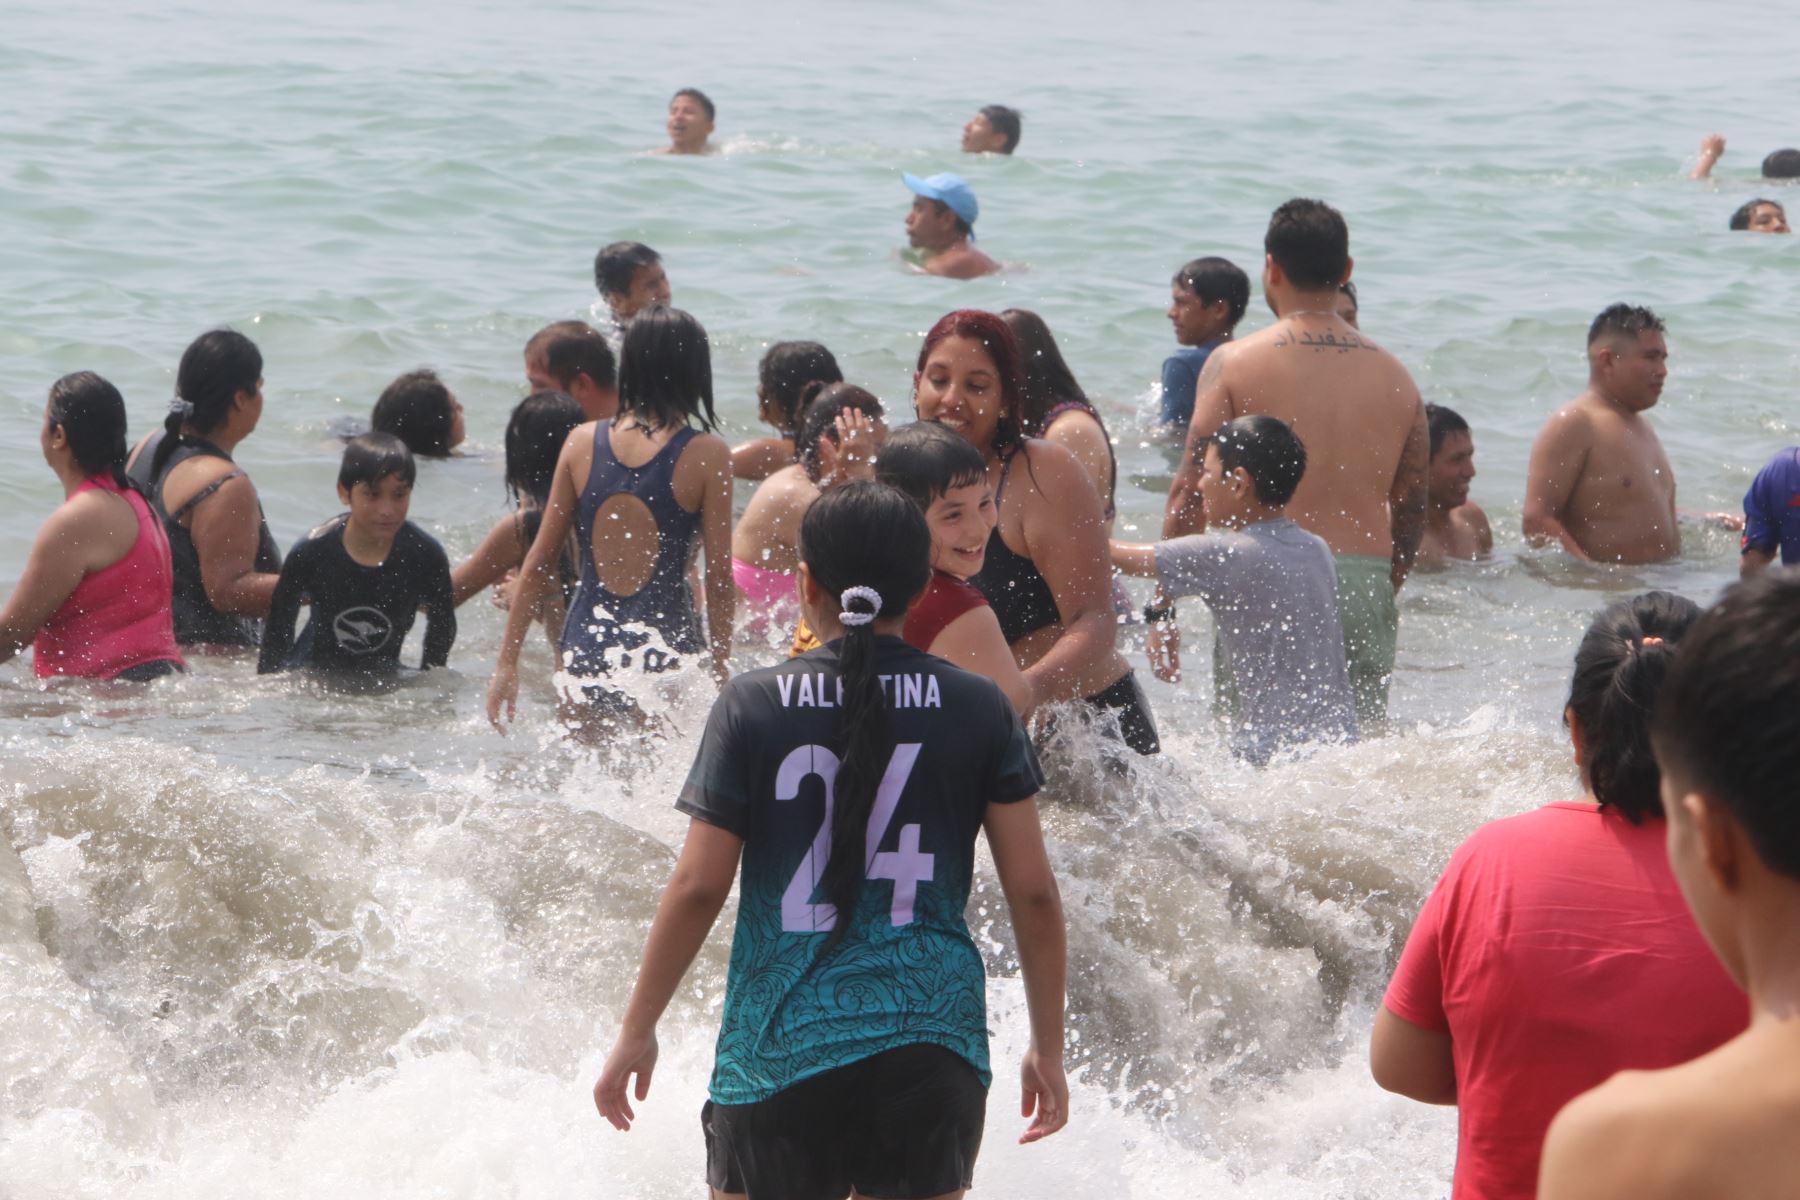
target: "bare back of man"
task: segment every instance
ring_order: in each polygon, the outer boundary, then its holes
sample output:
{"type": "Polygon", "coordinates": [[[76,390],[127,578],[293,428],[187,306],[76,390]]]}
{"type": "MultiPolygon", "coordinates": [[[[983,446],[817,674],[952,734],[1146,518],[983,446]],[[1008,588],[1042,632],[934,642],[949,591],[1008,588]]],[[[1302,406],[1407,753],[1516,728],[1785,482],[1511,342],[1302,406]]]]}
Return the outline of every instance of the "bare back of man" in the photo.
{"type": "Polygon", "coordinates": [[[1659,437],[1646,418],[1590,388],[1552,416],[1540,433],[1530,456],[1523,531],[1535,545],[1556,541],[1575,557],[1603,562],[1637,564],[1666,560],[1680,552],[1675,477],[1659,437]]]}
{"type": "Polygon", "coordinates": [[[1000,265],[985,253],[964,241],[944,250],[928,255],[922,264],[922,270],[929,274],[956,279],[972,279],[1000,271],[1000,265]]]}

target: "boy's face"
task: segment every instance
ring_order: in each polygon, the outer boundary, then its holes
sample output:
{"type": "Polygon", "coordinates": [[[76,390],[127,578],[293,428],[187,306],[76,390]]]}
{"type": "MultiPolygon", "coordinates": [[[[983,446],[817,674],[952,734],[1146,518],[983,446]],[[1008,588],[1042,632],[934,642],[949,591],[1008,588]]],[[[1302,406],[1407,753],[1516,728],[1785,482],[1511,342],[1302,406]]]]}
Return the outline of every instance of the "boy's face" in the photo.
{"type": "Polygon", "coordinates": [[[1230,303],[1223,299],[1207,302],[1178,280],[1171,284],[1171,304],[1167,312],[1179,346],[1197,346],[1217,338],[1230,329],[1230,303]]]}
{"type": "Polygon", "coordinates": [[[1207,444],[1202,473],[1199,482],[1207,524],[1232,529],[1242,528],[1246,523],[1247,499],[1252,493],[1251,481],[1242,468],[1226,474],[1216,445],[1207,444]]]}
{"type": "Polygon", "coordinates": [[[932,539],[931,564],[936,569],[965,580],[981,571],[990,536],[997,522],[997,512],[991,487],[983,480],[961,487],[953,487],[933,501],[925,515],[932,539]]]}
{"type": "Polygon", "coordinates": [[[350,521],[360,532],[379,538],[392,539],[407,519],[412,486],[397,475],[387,475],[371,484],[359,482],[348,489],[340,485],[338,490],[341,502],[347,505],[350,511],[350,521]]]}

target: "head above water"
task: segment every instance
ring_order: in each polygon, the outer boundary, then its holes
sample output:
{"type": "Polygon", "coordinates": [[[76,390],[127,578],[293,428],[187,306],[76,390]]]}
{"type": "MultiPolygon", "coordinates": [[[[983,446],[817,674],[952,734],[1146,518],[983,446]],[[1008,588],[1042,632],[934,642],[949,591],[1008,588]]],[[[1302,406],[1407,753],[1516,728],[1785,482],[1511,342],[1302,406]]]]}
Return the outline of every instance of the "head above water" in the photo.
{"type": "Polygon", "coordinates": [[[783,341],[771,345],[760,360],[758,393],[763,419],[790,436],[797,430],[802,413],[802,392],[809,383],[838,384],[845,378],[833,354],[820,343],[809,341],[783,341]]]}
{"type": "Polygon", "coordinates": [[[926,334],[915,368],[914,402],[920,419],[940,421],[972,442],[983,454],[1004,458],[1023,443],[1024,372],[1019,345],[1005,319],[983,310],[957,310],[943,316],[926,334]]]}
{"type": "Polygon", "coordinates": [[[152,461],[152,478],[159,478],[185,427],[205,437],[236,423],[249,433],[261,416],[263,358],[252,340],[231,329],[215,329],[197,337],[185,350],[177,370],[175,399],[165,421],[165,434],[152,461]]]}
{"type": "Polygon", "coordinates": [[[115,386],[94,372],[82,371],[63,376],[49,387],[44,431],[46,458],[51,454],[50,442],[59,435],[70,462],[86,478],[108,476],[121,487],[126,486],[124,471],[127,455],[127,417],[124,399],[115,386]]]}
{"type": "Polygon", "coordinates": [[[1777,202],[1766,198],[1759,198],[1748,201],[1733,213],[1729,222],[1729,230],[1782,234],[1790,233],[1790,229],[1783,206],[1777,202]]]}
{"type": "Polygon", "coordinates": [[[538,331],[526,344],[525,359],[528,381],[534,391],[558,391],[573,393],[579,377],[585,377],[588,383],[603,390],[616,388],[616,362],[610,346],[600,332],[583,321],[567,320],[553,323],[538,331]]]}
{"type": "Polygon", "coordinates": [[[620,356],[618,421],[635,423],[649,430],[692,424],[707,432],[716,428],[709,340],[702,324],[683,310],[658,306],[641,311],[625,332],[620,356]]]}
{"type": "Polygon", "coordinates": [[[1171,306],[1168,312],[1178,343],[1185,346],[1197,346],[1229,335],[1246,314],[1250,295],[1250,282],[1245,272],[1229,260],[1218,256],[1206,256],[1189,261],[1174,274],[1171,281],[1171,306]]]}
{"type": "Polygon", "coordinates": [[[1800,149],[1792,148],[1782,148],[1772,152],[1763,159],[1761,170],[1765,178],[1777,180],[1790,180],[1800,178],[1800,149]]]}
{"type": "Polygon", "coordinates": [[[1584,784],[1601,806],[1615,808],[1635,825],[1663,813],[1658,793],[1660,777],[1650,744],[1650,718],[1677,648],[1701,613],[1697,605],[1681,596],[1654,590],[1611,605],[1595,618],[1578,646],[1564,718],[1569,727],[1584,784]]]}
{"type": "Polygon", "coordinates": [[[376,432],[391,434],[400,439],[414,455],[445,458],[463,440],[465,431],[461,405],[433,370],[421,368],[401,375],[388,385],[376,402],[371,419],[371,428],[376,432]]]}
{"type": "Polygon", "coordinates": [[[903,182],[916,195],[905,222],[910,244],[918,248],[934,252],[951,247],[959,241],[973,236],[973,227],[979,215],[979,205],[974,192],[961,176],[946,172],[922,179],[903,171],[903,182]]]}
{"type": "Polygon", "coordinates": [[[347,444],[340,465],[337,482],[342,491],[353,492],[359,483],[373,489],[384,480],[393,477],[410,487],[416,482],[416,464],[413,454],[399,438],[387,433],[371,432],[354,438],[347,444]]]}
{"type": "Polygon", "coordinates": [[[965,153],[992,153],[1011,155],[1018,145],[1022,130],[1022,114],[1010,107],[999,105],[984,106],[963,128],[961,148],[965,153]]]}
{"type": "Polygon", "coordinates": [[[1012,307],[999,314],[1012,331],[1018,345],[1023,369],[1023,407],[1021,424],[1025,437],[1043,437],[1051,410],[1065,404],[1076,404],[1099,420],[1099,415],[1067,364],[1047,323],[1036,312],[1012,307]]]}
{"type": "Polygon", "coordinates": [[[1353,264],[1349,253],[1347,224],[1339,211],[1320,200],[1297,198],[1280,205],[1273,213],[1265,236],[1264,288],[1274,304],[1277,293],[1303,293],[1334,292],[1349,279],[1353,264]]]}
{"type": "Polygon", "coordinates": [[[1437,509],[1453,509],[1467,503],[1470,484],[1475,476],[1472,433],[1468,424],[1458,413],[1444,406],[1429,403],[1425,406],[1429,433],[1428,500],[1437,509]]]}
{"type": "Polygon", "coordinates": [[[639,242],[622,241],[606,245],[597,252],[594,265],[596,287],[618,321],[628,321],[644,308],[656,305],[669,305],[672,301],[672,291],[659,253],[639,242]]]}
{"type": "Polygon", "coordinates": [[[1262,414],[1236,418],[1221,425],[1204,443],[1203,451],[1216,454],[1223,475],[1228,477],[1241,470],[1248,478],[1256,500],[1270,507],[1281,508],[1289,503],[1305,472],[1307,457],[1304,445],[1288,424],[1274,417],[1262,414]]]}
{"type": "Polygon", "coordinates": [[[1359,299],[1357,286],[1354,281],[1347,280],[1338,287],[1338,298],[1335,311],[1340,318],[1354,328],[1359,328],[1359,299]]]}
{"type": "Polygon", "coordinates": [[[666,129],[670,139],[672,153],[704,153],[708,139],[715,129],[716,107],[707,95],[696,88],[686,87],[675,92],[669,101],[666,129]]]}
{"type": "Polygon", "coordinates": [[[560,452],[570,433],[585,420],[579,402],[561,391],[537,391],[528,396],[513,409],[505,433],[505,479],[508,492],[515,501],[542,508],[547,502],[560,452]]]}
{"type": "Polygon", "coordinates": [[[924,511],[953,489],[986,483],[986,465],[980,453],[964,437],[933,421],[918,421],[891,432],[876,465],[876,479],[900,490],[924,511]]]}
{"type": "Polygon", "coordinates": [[[812,482],[819,483],[829,467],[821,444],[828,443],[835,449],[838,442],[836,419],[846,411],[860,411],[879,423],[884,417],[883,406],[878,398],[863,388],[845,383],[821,384],[816,381],[809,385],[800,427],[795,437],[796,457],[804,472],[812,482]]]}
{"type": "Polygon", "coordinates": [[[1641,412],[1655,405],[1666,381],[1668,356],[1664,322],[1648,308],[1616,302],[1596,316],[1587,335],[1591,384],[1609,398],[1633,412],[1641,412]]]}

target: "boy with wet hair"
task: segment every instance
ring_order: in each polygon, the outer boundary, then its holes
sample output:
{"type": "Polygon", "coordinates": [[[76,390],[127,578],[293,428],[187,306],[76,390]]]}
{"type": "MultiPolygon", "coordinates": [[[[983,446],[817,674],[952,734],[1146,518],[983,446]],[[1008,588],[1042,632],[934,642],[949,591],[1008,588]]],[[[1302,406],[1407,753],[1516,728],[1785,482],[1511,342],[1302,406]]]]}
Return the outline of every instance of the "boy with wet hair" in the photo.
{"type": "Polygon", "coordinates": [[[1207,439],[1199,485],[1208,513],[1209,531],[1146,545],[1112,543],[1113,565],[1124,574],[1156,578],[1169,604],[1145,609],[1146,622],[1169,621],[1175,597],[1198,594],[1213,611],[1217,628],[1214,667],[1216,706],[1232,719],[1232,751],[1256,765],[1264,765],[1276,751],[1307,741],[1355,739],[1358,727],[1338,604],[1336,567],[1328,545],[1287,518],[1285,511],[1306,469],[1306,448],[1285,421],[1255,414],[1225,422],[1207,439]]]}
{"type": "Polygon", "coordinates": [[[1011,156],[1018,145],[1022,130],[1022,115],[1015,109],[1001,105],[989,105],[984,107],[963,127],[961,148],[964,153],[993,153],[1011,156]]]}
{"type": "Polygon", "coordinates": [[[1493,537],[1489,521],[1481,507],[1469,499],[1469,486],[1475,476],[1473,436],[1468,423],[1454,410],[1435,404],[1425,405],[1429,435],[1428,504],[1426,527],[1418,553],[1420,562],[1442,562],[1448,559],[1471,560],[1483,557],[1492,551],[1493,537]]]}
{"type": "Polygon", "coordinates": [[[715,105],[706,94],[696,88],[685,87],[675,92],[669,102],[666,128],[670,141],[669,146],[654,152],[669,155],[702,155],[712,153],[713,149],[708,140],[715,127],[716,111],[715,105]]]}
{"type": "Polygon", "coordinates": [[[595,285],[610,311],[614,329],[608,340],[615,354],[619,351],[625,327],[638,312],[647,307],[672,305],[672,290],[659,253],[639,242],[621,241],[606,245],[597,252],[594,264],[595,285]]]}
{"type": "Polygon", "coordinates": [[[1748,201],[1735,211],[1729,221],[1729,230],[1779,234],[1788,234],[1790,230],[1783,206],[1777,202],[1766,198],[1759,198],[1748,201]]]}
{"type": "Polygon", "coordinates": [[[447,457],[466,437],[466,428],[463,407],[433,370],[422,368],[399,375],[382,393],[372,410],[371,425],[374,432],[391,434],[400,439],[413,454],[429,457],[447,457]]]}
{"type": "Polygon", "coordinates": [[[1800,572],[1770,572],[1737,585],[1687,633],[1661,692],[1651,739],[1662,777],[1669,861],[1690,909],[1728,973],[1749,993],[1750,1029],[1715,1050],[1678,1067],[1654,1072],[1623,1072],[1564,1107],[1547,1134],[1539,1183],[1540,1200],[1671,1200],[1683,1198],[1791,1196],[1800,1175],[1800,953],[1800,787],[1800,572]]]}
{"type": "Polygon", "coordinates": [[[401,649],[418,611],[425,610],[427,621],[421,669],[445,666],[457,630],[449,562],[441,544],[406,519],[417,468],[412,454],[396,436],[372,432],[353,439],[345,449],[338,478],[338,495],[349,511],[314,529],[293,547],[282,568],[272,601],[258,660],[258,673],[270,673],[299,666],[362,673],[390,672],[398,667],[401,649]],[[296,642],[294,631],[301,605],[310,606],[309,622],[296,642]]]}
{"type": "Polygon", "coordinates": [[[1163,362],[1159,423],[1185,428],[1192,416],[1197,381],[1206,360],[1215,348],[1229,340],[1247,310],[1250,290],[1248,276],[1226,258],[1211,256],[1189,261],[1171,279],[1171,304],[1167,312],[1180,348],[1163,362]]]}

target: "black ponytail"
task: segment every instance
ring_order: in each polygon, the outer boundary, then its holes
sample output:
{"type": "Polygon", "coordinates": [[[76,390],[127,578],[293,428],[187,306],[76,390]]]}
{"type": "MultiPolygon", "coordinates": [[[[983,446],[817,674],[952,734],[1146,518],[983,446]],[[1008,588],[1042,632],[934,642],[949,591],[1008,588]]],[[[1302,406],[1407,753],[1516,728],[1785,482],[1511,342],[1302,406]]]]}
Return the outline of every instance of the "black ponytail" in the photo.
{"type": "Polygon", "coordinates": [[[1611,605],[1594,620],[1578,648],[1566,710],[1580,725],[1585,782],[1602,807],[1615,807],[1634,824],[1664,813],[1660,798],[1660,773],[1650,745],[1650,719],[1678,643],[1702,612],[1690,599],[1657,590],[1611,605]]]}
{"type": "Polygon", "coordinates": [[[51,425],[64,430],[74,463],[89,477],[109,476],[121,489],[131,486],[125,477],[127,420],[124,399],[114,385],[94,372],[82,371],[60,377],[50,388],[48,399],[48,419],[51,425]]]}
{"type": "Polygon", "coordinates": [[[819,885],[838,915],[833,930],[819,952],[822,959],[842,941],[853,918],[865,871],[867,826],[876,793],[894,747],[888,726],[886,699],[876,671],[876,642],[872,620],[899,616],[924,589],[930,577],[930,533],[920,509],[899,489],[871,481],[853,481],[825,493],[807,509],[799,534],[799,553],[815,581],[853,617],[868,615],[870,621],[847,621],[839,653],[842,720],[835,750],[841,760],[835,780],[831,848],[819,885]]]}
{"type": "Polygon", "coordinates": [[[230,415],[232,405],[239,393],[255,393],[262,377],[263,361],[259,350],[249,338],[229,329],[217,329],[201,335],[186,348],[178,368],[175,399],[164,423],[165,432],[152,459],[149,479],[159,480],[170,456],[183,438],[184,424],[205,434],[223,425],[230,415]]]}

